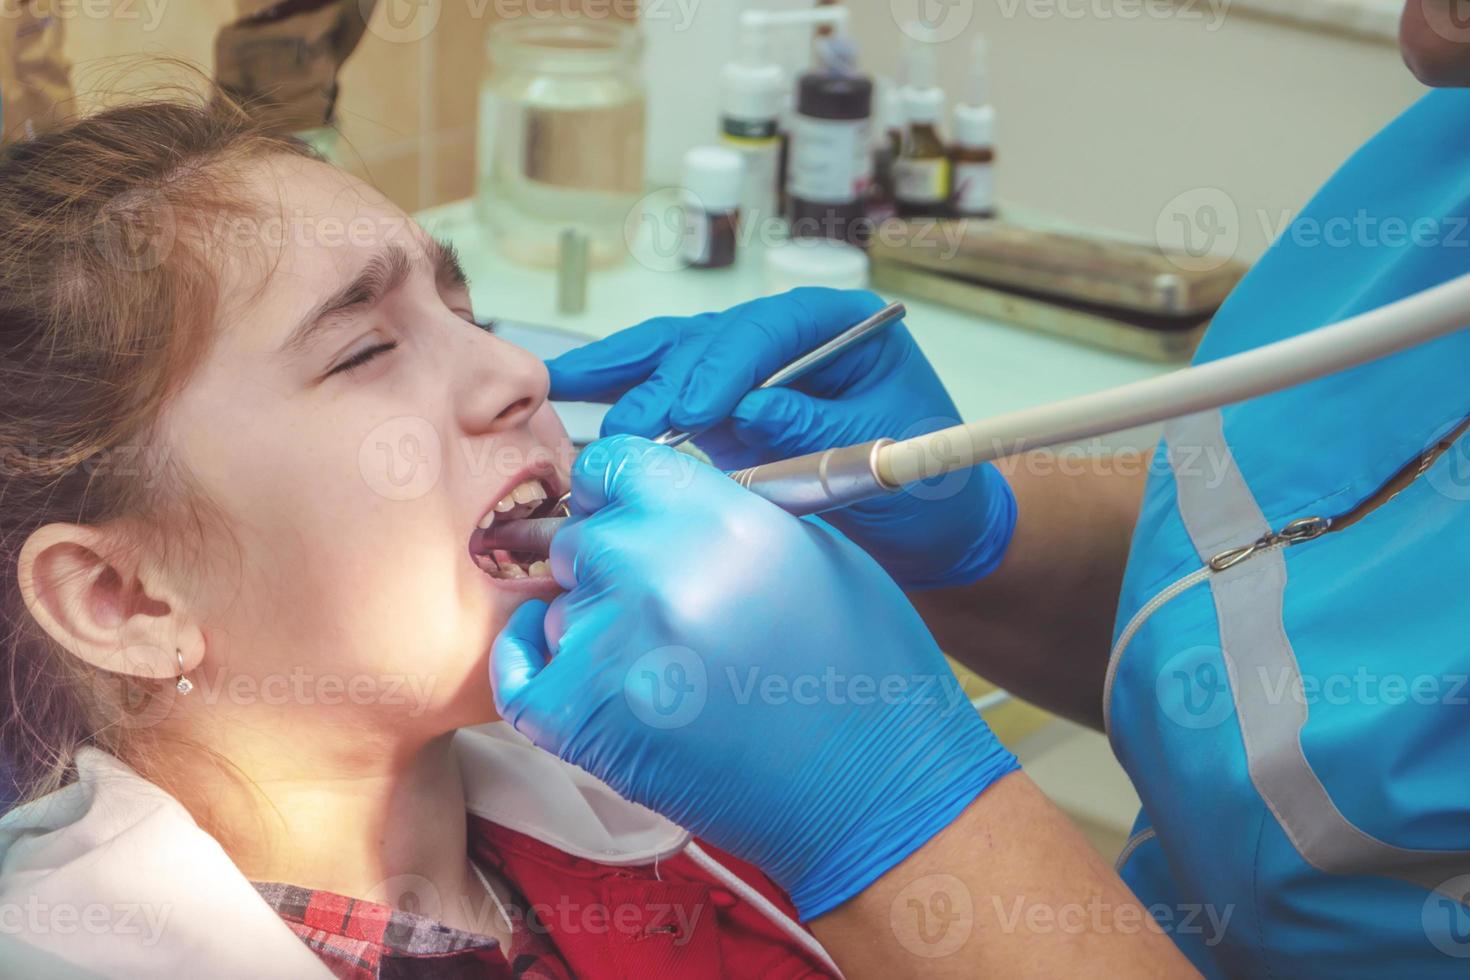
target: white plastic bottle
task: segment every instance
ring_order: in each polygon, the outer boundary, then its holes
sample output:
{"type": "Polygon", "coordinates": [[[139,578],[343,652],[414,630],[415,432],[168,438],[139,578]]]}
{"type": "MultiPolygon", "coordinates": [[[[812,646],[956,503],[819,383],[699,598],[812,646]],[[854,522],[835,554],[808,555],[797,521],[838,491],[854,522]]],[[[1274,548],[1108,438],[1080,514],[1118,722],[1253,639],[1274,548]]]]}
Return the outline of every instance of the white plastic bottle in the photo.
{"type": "Polygon", "coordinates": [[[952,154],[954,191],[953,210],[957,216],[992,218],[998,210],[994,173],[995,145],[995,111],[989,100],[986,41],[982,38],[976,38],[964,100],[955,108],[955,140],[952,154]]]}
{"type": "Polygon", "coordinates": [[[720,129],[721,144],[739,153],[744,161],[744,186],[741,196],[742,219],[747,229],[763,239],[770,237],[769,223],[779,218],[778,199],[782,139],[781,117],[788,86],[785,71],[769,57],[769,38],[765,31],[742,21],[740,54],[737,60],[726,65],[723,72],[720,129]]]}

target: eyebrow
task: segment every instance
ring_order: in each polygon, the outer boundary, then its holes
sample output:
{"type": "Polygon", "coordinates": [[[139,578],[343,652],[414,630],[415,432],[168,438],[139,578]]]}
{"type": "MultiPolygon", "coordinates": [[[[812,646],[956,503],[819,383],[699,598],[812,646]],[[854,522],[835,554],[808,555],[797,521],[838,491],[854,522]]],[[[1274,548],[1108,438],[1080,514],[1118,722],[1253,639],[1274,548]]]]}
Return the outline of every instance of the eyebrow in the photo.
{"type": "MultiPolygon", "coordinates": [[[[298,355],[319,336],[340,322],[346,315],[371,309],[408,279],[414,264],[412,257],[402,245],[392,244],[372,256],[357,275],[347,284],[317,304],[305,315],[278,349],[278,353],[298,355]]],[[[424,245],[438,288],[468,287],[469,282],[453,243],[426,236],[424,245]]]]}

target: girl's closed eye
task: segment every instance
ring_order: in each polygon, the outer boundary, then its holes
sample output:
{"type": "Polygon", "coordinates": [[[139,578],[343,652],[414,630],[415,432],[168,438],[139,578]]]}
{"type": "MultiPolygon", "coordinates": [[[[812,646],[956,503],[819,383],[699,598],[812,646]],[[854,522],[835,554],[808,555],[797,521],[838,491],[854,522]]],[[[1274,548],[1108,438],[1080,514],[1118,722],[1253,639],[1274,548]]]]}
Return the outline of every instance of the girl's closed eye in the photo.
{"type": "Polygon", "coordinates": [[[363,366],[374,359],[379,355],[393,350],[398,347],[397,341],[383,343],[364,349],[350,357],[330,370],[327,376],[331,376],[341,373],[349,373],[363,366]]]}

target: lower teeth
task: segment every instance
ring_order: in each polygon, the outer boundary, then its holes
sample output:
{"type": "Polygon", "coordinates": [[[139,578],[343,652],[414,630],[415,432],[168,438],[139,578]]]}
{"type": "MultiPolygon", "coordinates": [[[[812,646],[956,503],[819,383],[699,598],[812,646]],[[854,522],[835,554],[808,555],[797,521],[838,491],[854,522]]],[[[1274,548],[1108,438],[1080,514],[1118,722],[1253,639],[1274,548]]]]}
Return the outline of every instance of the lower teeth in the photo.
{"type": "Polygon", "coordinates": [[[549,563],[543,560],[532,562],[528,567],[512,560],[503,560],[499,562],[492,558],[487,558],[480,567],[483,572],[493,578],[504,580],[524,579],[530,577],[550,577],[549,563]]]}

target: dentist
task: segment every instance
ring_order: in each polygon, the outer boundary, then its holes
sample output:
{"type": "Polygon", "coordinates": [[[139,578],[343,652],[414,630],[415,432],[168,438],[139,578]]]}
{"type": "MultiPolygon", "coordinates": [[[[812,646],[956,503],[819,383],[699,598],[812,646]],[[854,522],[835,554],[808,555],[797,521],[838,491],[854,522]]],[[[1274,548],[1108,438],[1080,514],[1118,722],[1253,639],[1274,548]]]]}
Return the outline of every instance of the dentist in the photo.
{"type": "MultiPolygon", "coordinates": [[[[1470,580],[1468,331],[1295,389],[1169,423],[1152,463],[1122,457],[1066,468],[1037,453],[802,522],[642,438],[670,426],[712,430],[700,444],[724,468],[955,423],[956,409],[906,328],[889,329],[788,390],[748,392],[763,375],[878,307],[868,294],[803,290],[697,318],[653,320],[551,362],[554,397],[613,401],[606,434],[576,467],[572,521],[554,542],[553,568],[567,595],[520,610],[494,650],[493,679],[502,714],[529,737],[773,876],[848,976],[1111,975],[1462,977],[1470,966],[1470,733],[1470,650],[1463,638],[1463,583],[1470,580]],[[935,636],[947,651],[1027,700],[1105,731],[1144,803],[1115,875],[1034,787],[971,709],[954,703],[935,636]],[[835,676],[846,679],[797,701],[798,680],[835,676]]],[[[1196,359],[1210,361],[1381,306],[1465,272],[1470,245],[1470,92],[1432,92],[1366,144],[1315,196],[1222,308],[1196,359]]],[[[1401,29],[1405,61],[1429,84],[1470,82],[1470,30],[1451,17],[1452,0],[1410,0],[1401,29]]]]}

